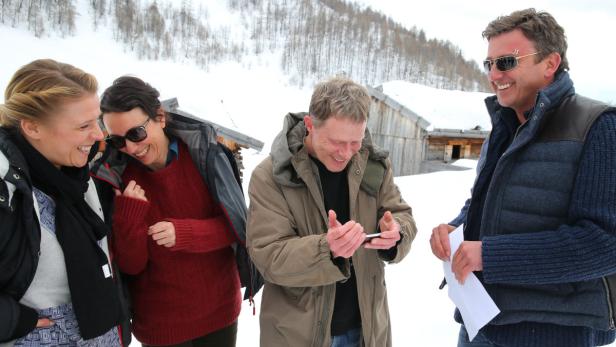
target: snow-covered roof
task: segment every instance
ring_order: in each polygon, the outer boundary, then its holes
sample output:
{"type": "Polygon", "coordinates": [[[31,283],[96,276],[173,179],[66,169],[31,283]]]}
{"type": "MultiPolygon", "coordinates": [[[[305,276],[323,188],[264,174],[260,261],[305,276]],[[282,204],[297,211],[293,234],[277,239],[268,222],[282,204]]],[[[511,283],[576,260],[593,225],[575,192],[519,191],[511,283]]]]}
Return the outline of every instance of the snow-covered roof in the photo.
{"type": "Polygon", "coordinates": [[[489,116],[485,106],[484,99],[492,94],[477,92],[467,92],[455,90],[445,90],[403,81],[392,81],[384,83],[381,87],[383,94],[396,101],[430,123],[429,131],[439,128],[468,130],[480,126],[482,130],[490,130],[491,126],[489,116]]]}

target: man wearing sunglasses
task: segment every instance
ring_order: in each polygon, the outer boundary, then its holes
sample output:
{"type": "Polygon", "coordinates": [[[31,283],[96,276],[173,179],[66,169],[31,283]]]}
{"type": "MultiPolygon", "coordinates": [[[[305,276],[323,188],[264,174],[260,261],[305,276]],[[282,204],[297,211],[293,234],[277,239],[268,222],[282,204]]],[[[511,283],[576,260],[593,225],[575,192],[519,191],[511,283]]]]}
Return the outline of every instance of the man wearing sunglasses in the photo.
{"type": "MultiPolygon", "coordinates": [[[[615,339],[616,297],[616,136],[616,112],[614,108],[576,94],[568,72],[567,45],[563,29],[549,13],[526,9],[498,18],[490,23],[483,33],[489,44],[484,67],[495,95],[485,100],[492,122],[492,130],[482,149],[472,193],[458,216],[452,222],[434,227],[430,241],[433,253],[441,260],[450,259],[457,280],[462,283],[473,270],[501,311],[471,342],[462,324],[458,342],[458,347],[553,346],[597,346],[611,343],[615,339]],[[451,254],[449,232],[464,223],[464,241],[455,254],[451,254]]],[[[456,311],[455,320],[463,324],[460,314],[456,311]]]]}

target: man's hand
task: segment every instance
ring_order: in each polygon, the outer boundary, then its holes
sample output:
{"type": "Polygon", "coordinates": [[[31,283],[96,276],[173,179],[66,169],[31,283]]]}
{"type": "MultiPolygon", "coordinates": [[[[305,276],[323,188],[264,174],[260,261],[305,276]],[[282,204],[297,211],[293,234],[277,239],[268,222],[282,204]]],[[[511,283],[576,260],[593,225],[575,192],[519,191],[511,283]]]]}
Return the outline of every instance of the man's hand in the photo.
{"type": "Polygon", "coordinates": [[[462,284],[464,284],[465,280],[471,271],[481,271],[483,270],[481,254],[482,254],[482,241],[463,241],[454,255],[452,261],[452,270],[454,273],[457,280],[462,284]]]}
{"type": "Polygon", "coordinates": [[[363,227],[358,223],[354,221],[349,221],[343,225],[337,220],[336,213],[332,210],[328,211],[329,224],[326,238],[331,252],[334,257],[340,257],[347,258],[351,257],[354,253],[362,244],[365,238],[363,227]]]}
{"type": "Polygon", "coordinates": [[[394,218],[390,211],[386,211],[382,217],[379,222],[379,227],[381,234],[380,236],[371,240],[364,245],[365,248],[372,249],[389,249],[395,246],[397,242],[401,239],[400,232],[400,225],[394,218]]]}
{"type": "Polygon", "coordinates": [[[131,180],[127,185],[123,193],[119,193],[121,192],[115,188],[115,192],[116,196],[120,196],[120,195],[131,198],[144,201],[148,201],[145,195],[145,191],[133,180],[131,180]]]}
{"type": "Polygon", "coordinates": [[[162,221],[153,225],[148,228],[148,235],[151,235],[153,240],[159,245],[167,247],[173,247],[176,243],[176,237],[175,228],[172,222],[162,221]]]}
{"type": "Polygon", "coordinates": [[[48,328],[54,325],[54,322],[48,318],[39,318],[36,325],[36,328],[48,328]]]}
{"type": "Polygon", "coordinates": [[[441,224],[432,229],[432,234],[430,239],[430,243],[433,254],[438,258],[444,261],[450,261],[451,251],[449,237],[449,233],[451,233],[456,227],[446,224],[441,224]]]}

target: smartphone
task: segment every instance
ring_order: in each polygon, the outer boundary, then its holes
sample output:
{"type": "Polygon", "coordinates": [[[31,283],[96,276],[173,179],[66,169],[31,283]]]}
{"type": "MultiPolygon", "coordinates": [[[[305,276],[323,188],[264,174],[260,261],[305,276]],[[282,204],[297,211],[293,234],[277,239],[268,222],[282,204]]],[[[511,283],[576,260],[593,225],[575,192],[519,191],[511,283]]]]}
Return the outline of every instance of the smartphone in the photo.
{"type": "Polygon", "coordinates": [[[381,233],[373,233],[371,234],[367,234],[366,236],[366,240],[371,240],[369,239],[380,237],[381,235],[381,233]]]}

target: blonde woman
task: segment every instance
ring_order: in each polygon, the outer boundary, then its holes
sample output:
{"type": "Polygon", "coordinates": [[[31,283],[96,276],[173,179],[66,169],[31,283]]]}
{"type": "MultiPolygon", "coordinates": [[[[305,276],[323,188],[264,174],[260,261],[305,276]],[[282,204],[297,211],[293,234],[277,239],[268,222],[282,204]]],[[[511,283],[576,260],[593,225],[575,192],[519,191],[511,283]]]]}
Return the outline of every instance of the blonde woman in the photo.
{"type": "Polygon", "coordinates": [[[51,60],[36,60],[20,68],[14,75],[6,88],[4,104],[0,104],[0,289],[0,341],[17,346],[122,346],[121,331],[118,327],[124,317],[117,284],[110,261],[107,240],[110,230],[105,221],[95,186],[89,177],[87,164],[96,152],[97,144],[104,137],[97,120],[100,113],[96,78],[78,68],[51,60]]]}

